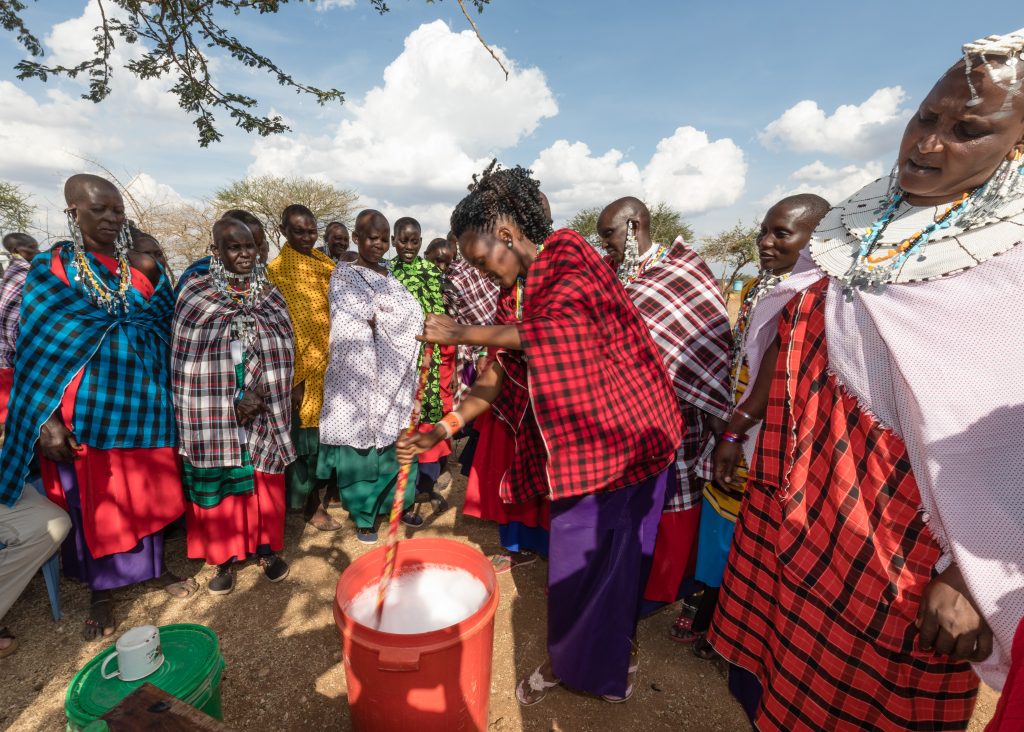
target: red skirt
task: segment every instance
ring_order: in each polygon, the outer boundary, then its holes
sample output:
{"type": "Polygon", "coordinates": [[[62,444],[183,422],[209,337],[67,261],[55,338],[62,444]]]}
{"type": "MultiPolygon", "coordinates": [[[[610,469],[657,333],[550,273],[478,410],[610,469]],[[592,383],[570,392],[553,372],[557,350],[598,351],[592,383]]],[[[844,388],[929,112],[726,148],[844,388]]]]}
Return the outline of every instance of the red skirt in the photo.
{"type": "Polygon", "coordinates": [[[13,384],[13,378],[14,368],[0,368],[0,424],[5,423],[7,419],[9,398],[13,384]]]}
{"type": "Polygon", "coordinates": [[[1024,729],[1024,619],[1018,626],[1013,643],[1011,668],[1000,697],[995,715],[986,728],[986,732],[1019,732],[1024,729]]]}
{"type": "Polygon", "coordinates": [[[250,495],[228,495],[216,506],[205,508],[188,501],[186,510],[187,550],[190,559],[204,559],[208,564],[219,565],[233,558],[240,561],[255,553],[259,547],[269,547],[270,551],[277,552],[283,548],[285,517],[285,486],[283,474],[269,474],[256,471],[254,477],[255,491],[250,495]]]}
{"type": "Polygon", "coordinates": [[[769,396],[769,403],[709,638],[715,649],[729,661],[756,675],[764,691],[754,722],[758,730],[962,730],[969,724],[979,682],[967,662],[953,662],[918,649],[914,622],[923,592],[940,552],[919,510],[921,500],[903,441],[883,427],[846,392],[829,371],[823,309],[826,280],[793,299],[779,327],[781,350],[769,396]]]}
{"type": "MultiPolygon", "coordinates": [[[[693,575],[695,570],[698,530],[700,523],[701,503],[687,510],[662,512],[658,526],[656,544],[649,577],[643,595],[644,599],[655,602],[672,603],[678,599],[680,588],[684,579],[693,575]]],[[[673,473],[678,472],[673,468],[673,473]]]]}
{"type": "Polygon", "coordinates": [[[541,496],[525,503],[513,504],[504,503],[500,498],[499,489],[503,477],[511,466],[515,450],[515,441],[507,426],[492,414],[490,410],[475,420],[474,425],[479,434],[477,446],[467,485],[464,509],[465,515],[503,524],[518,522],[530,527],[550,528],[550,502],[541,496]]]}

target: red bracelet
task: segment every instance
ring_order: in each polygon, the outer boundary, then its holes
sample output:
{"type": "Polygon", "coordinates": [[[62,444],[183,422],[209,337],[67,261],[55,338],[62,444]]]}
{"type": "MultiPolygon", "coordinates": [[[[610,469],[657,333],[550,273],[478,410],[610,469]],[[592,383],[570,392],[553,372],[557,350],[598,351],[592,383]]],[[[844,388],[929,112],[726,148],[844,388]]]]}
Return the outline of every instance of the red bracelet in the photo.
{"type": "Polygon", "coordinates": [[[737,444],[742,444],[746,442],[748,438],[748,434],[739,434],[727,431],[724,431],[719,434],[719,440],[737,444]]]}

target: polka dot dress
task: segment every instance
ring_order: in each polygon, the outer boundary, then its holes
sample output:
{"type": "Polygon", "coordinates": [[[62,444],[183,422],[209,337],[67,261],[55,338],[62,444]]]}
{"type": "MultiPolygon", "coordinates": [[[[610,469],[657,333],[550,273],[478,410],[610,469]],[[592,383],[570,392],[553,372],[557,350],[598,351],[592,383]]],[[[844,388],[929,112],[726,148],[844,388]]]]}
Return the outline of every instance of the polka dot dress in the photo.
{"type": "Polygon", "coordinates": [[[329,287],[330,319],[329,361],[325,379],[323,408],[320,417],[320,442],[327,445],[343,445],[359,449],[389,447],[409,424],[418,377],[416,366],[420,345],[415,336],[422,334],[424,318],[418,302],[392,274],[383,275],[364,267],[343,263],[334,270],[329,287]]]}

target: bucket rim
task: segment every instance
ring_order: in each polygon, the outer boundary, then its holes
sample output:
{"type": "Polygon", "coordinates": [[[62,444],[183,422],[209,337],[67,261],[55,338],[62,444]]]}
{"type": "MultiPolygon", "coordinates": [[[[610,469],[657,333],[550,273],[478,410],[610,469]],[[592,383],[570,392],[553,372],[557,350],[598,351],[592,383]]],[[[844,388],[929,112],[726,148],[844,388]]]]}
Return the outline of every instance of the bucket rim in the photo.
{"type": "MultiPolygon", "coordinates": [[[[356,559],[343,571],[336,587],[334,606],[335,622],[349,634],[357,633],[360,637],[382,645],[397,645],[406,646],[412,643],[420,644],[424,652],[442,649],[453,639],[469,633],[486,623],[500,601],[500,586],[492,565],[480,550],[468,544],[451,539],[439,537],[423,537],[404,540],[399,543],[398,552],[402,552],[402,545],[411,542],[428,542],[441,546],[454,548],[480,562],[486,576],[486,580],[475,574],[489,590],[487,599],[476,611],[457,623],[434,630],[417,633],[391,633],[362,624],[346,612],[339,599],[341,589],[351,584],[351,579],[346,580],[346,574],[359,563],[366,566],[375,560],[374,555],[386,551],[386,546],[378,547],[356,559]]],[[[349,594],[350,600],[374,580],[372,579],[357,590],[349,594]]],[[[424,565],[454,566],[438,562],[424,562],[424,565]]]]}

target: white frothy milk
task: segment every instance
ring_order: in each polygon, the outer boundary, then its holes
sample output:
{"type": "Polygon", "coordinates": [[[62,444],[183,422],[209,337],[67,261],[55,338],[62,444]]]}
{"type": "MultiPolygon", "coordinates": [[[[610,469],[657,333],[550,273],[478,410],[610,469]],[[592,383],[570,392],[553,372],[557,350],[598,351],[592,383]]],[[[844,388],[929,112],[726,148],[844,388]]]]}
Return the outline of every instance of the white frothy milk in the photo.
{"type": "MultiPolygon", "coordinates": [[[[466,570],[440,565],[426,565],[421,569],[405,572],[394,577],[388,589],[379,630],[397,634],[411,634],[429,632],[457,624],[477,611],[487,599],[487,589],[481,581],[466,570]]],[[[378,585],[376,581],[359,592],[345,610],[348,615],[364,626],[376,628],[376,604],[378,585]]]]}

